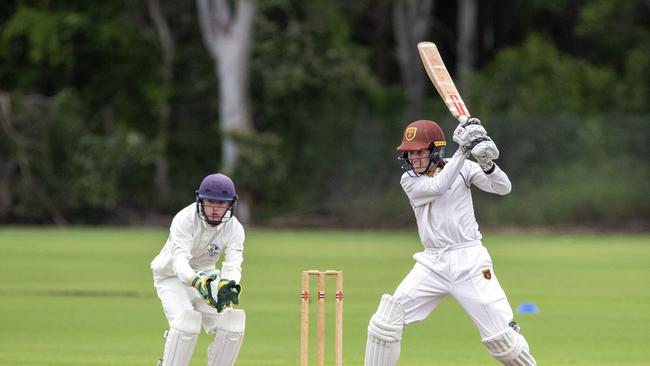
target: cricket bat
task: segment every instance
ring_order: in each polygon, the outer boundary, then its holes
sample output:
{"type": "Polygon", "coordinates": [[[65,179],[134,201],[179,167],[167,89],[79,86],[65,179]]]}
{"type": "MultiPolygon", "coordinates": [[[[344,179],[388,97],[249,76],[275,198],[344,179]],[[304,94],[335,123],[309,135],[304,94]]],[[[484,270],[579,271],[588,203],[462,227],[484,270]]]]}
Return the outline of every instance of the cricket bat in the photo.
{"type": "Polygon", "coordinates": [[[469,119],[470,115],[449,73],[435,44],[431,42],[420,42],[417,46],[422,62],[430,79],[435,87],[438,93],[447,106],[450,112],[460,123],[464,123],[469,119]]]}

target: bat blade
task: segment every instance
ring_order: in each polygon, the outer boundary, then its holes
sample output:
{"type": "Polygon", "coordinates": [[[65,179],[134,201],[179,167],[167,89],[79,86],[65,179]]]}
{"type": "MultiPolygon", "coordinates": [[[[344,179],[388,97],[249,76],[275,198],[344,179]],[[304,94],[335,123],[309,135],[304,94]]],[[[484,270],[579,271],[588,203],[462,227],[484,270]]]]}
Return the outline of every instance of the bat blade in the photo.
{"type": "Polygon", "coordinates": [[[454,82],[449,73],[435,44],[431,42],[420,42],[417,46],[422,62],[429,77],[436,89],[438,93],[444,101],[453,117],[461,123],[465,122],[470,116],[469,112],[456,87],[454,82]]]}

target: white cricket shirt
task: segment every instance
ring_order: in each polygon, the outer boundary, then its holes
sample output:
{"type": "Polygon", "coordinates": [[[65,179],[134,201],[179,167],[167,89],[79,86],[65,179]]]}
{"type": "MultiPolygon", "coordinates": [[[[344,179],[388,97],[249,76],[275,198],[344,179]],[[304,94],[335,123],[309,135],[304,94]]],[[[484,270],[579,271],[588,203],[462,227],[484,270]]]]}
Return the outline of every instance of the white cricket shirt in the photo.
{"type": "Polygon", "coordinates": [[[235,281],[239,283],[241,279],[241,269],[245,236],[243,227],[234,216],[229,220],[216,226],[211,226],[199,217],[196,203],[193,203],[177,213],[171,224],[169,236],[159,255],[150,263],[155,276],[160,277],[168,277],[177,276],[183,283],[188,283],[198,271],[214,271],[216,263],[223,253],[224,257],[221,270],[221,278],[235,281]]]}
{"type": "Polygon", "coordinates": [[[446,160],[446,166],[431,177],[424,175],[412,177],[405,173],[401,176],[401,185],[409,199],[414,211],[421,241],[425,248],[436,250],[451,246],[465,244],[478,241],[482,238],[474,213],[473,204],[470,187],[474,185],[484,191],[504,195],[511,191],[511,182],[505,173],[497,166],[491,174],[485,174],[477,163],[466,159],[464,155],[458,151],[452,158],[446,160]]]}

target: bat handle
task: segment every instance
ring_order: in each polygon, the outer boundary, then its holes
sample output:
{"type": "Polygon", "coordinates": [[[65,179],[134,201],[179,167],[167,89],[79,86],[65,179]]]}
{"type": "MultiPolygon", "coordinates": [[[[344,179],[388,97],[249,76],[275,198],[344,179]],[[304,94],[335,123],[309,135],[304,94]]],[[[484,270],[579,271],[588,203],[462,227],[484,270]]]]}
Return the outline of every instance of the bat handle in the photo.
{"type": "Polygon", "coordinates": [[[457,119],[461,125],[462,124],[465,123],[469,118],[469,116],[465,115],[459,115],[457,119]]]}

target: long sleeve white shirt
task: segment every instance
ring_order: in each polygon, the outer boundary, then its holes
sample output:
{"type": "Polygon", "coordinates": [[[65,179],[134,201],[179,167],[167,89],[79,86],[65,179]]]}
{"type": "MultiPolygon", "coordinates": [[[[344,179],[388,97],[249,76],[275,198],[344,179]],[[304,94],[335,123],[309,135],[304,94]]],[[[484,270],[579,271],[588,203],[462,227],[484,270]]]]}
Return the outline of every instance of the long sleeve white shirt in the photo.
{"type": "Polygon", "coordinates": [[[466,159],[464,155],[458,153],[448,160],[444,168],[431,177],[424,175],[413,177],[406,173],[401,176],[401,185],[409,199],[414,211],[421,241],[426,249],[436,250],[451,246],[479,241],[482,237],[475,217],[470,187],[473,185],[484,191],[504,195],[509,193],[511,189],[511,183],[506,174],[497,166],[491,174],[484,173],[477,163],[466,159]]]}
{"type": "Polygon", "coordinates": [[[168,239],[161,251],[150,264],[155,276],[166,277],[176,276],[185,283],[189,282],[198,271],[210,272],[215,270],[215,266],[223,253],[224,255],[221,270],[221,278],[240,282],[241,278],[245,235],[243,227],[234,216],[229,220],[216,226],[211,226],[198,216],[196,202],[177,213],[172,222],[168,239]]]}

